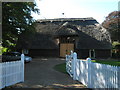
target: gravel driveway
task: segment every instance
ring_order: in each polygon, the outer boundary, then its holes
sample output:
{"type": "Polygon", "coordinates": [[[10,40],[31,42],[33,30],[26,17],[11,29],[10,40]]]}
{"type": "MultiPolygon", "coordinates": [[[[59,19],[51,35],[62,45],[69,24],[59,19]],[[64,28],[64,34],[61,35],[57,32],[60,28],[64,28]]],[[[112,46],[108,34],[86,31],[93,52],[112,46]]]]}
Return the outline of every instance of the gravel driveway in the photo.
{"type": "Polygon", "coordinates": [[[72,78],[68,75],[57,71],[53,69],[54,66],[58,64],[66,62],[65,61],[65,59],[57,58],[37,58],[33,59],[30,63],[26,63],[25,66],[25,81],[24,83],[20,83],[13,86],[17,87],[21,87],[34,88],[85,88],[85,86],[81,84],[77,81],[72,80],[72,78]]]}

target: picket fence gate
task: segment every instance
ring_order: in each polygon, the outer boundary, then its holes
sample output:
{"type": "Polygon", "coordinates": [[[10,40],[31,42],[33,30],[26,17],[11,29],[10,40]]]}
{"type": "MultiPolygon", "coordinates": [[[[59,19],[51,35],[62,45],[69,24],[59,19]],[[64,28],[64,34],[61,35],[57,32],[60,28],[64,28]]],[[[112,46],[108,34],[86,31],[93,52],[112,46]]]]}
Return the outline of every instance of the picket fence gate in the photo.
{"type": "Polygon", "coordinates": [[[0,89],[1,89],[7,86],[13,85],[20,82],[24,82],[24,54],[21,54],[21,60],[17,61],[8,62],[0,63],[0,89]]]}
{"type": "Polygon", "coordinates": [[[91,62],[91,59],[89,58],[88,57],[86,61],[85,61],[78,59],[77,58],[77,53],[74,52],[74,54],[71,50],[71,55],[66,55],[66,70],[69,74],[74,80],[77,80],[87,86],[87,88],[111,88],[115,89],[120,88],[120,67],[116,66],[107,65],[105,64],[95,63],[91,62]]]}

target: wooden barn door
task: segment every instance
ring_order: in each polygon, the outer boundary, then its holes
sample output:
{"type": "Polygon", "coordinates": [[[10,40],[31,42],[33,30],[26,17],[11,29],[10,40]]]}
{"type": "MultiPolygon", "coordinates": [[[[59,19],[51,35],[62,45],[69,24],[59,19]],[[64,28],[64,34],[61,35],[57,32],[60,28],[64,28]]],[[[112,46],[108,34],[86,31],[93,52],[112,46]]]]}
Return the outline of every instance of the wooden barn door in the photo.
{"type": "Polygon", "coordinates": [[[64,44],[60,44],[60,57],[65,57],[66,55],[67,53],[67,55],[70,54],[71,49],[73,52],[74,50],[74,44],[70,43],[62,43],[64,44]]]}

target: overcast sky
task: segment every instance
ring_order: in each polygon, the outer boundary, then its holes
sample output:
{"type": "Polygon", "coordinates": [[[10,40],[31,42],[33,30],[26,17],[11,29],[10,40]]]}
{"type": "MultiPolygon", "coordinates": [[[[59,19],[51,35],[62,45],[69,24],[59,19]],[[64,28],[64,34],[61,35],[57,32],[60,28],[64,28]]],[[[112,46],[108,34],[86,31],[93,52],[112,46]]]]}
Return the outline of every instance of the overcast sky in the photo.
{"type": "Polygon", "coordinates": [[[39,9],[40,9],[40,15],[34,14],[32,14],[35,19],[45,19],[62,18],[81,18],[92,17],[96,19],[99,23],[102,23],[107,15],[111,12],[114,11],[118,10],[118,4],[119,0],[35,0],[39,9]],[[62,14],[63,13],[65,14],[62,14]]]}

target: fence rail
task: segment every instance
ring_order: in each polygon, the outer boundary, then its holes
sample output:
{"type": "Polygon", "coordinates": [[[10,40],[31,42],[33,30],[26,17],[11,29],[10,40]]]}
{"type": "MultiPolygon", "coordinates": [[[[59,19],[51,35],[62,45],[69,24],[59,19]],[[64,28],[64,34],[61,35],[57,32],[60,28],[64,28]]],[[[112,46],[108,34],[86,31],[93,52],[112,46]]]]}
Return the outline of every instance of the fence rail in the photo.
{"type": "Polygon", "coordinates": [[[19,82],[24,82],[24,54],[21,55],[21,60],[20,61],[16,61],[8,62],[0,63],[0,89],[5,87],[8,86],[15,84],[19,82]]]}
{"type": "Polygon", "coordinates": [[[77,80],[85,85],[89,88],[120,88],[120,67],[116,66],[114,66],[103,64],[95,63],[91,62],[91,59],[89,58],[88,57],[86,61],[85,61],[77,59],[77,53],[75,53],[71,52],[71,55],[66,55],[66,70],[74,80],[77,80]]]}

